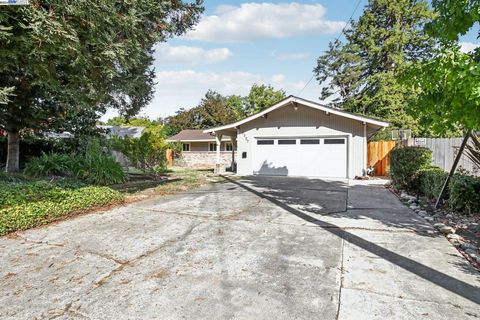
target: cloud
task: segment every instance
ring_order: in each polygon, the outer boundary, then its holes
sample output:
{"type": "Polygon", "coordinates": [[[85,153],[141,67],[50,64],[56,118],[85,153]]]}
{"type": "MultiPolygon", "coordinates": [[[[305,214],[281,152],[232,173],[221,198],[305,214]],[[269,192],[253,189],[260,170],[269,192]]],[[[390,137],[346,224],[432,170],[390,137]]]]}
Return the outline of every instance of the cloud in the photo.
{"type": "Polygon", "coordinates": [[[155,47],[155,52],[154,56],[157,64],[170,64],[174,63],[191,65],[210,64],[226,60],[233,55],[229,48],[225,48],[205,49],[197,47],[185,46],[171,46],[167,44],[160,44],[155,47]]]}
{"type": "Polygon", "coordinates": [[[480,43],[464,42],[460,42],[460,50],[463,52],[467,53],[472,51],[479,47],[480,47],[480,43]]]}
{"type": "Polygon", "coordinates": [[[239,6],[223,5],[218,7],[213,15],[205,16],[194,29],[190,31],[186,34],[185,38],[193,40],[199,40],[217,42],[238,42],[269,38],[274,38],[278,39],[296,36],[329,34],[339,32],[346,23],[342,21],[325,20],[326,8],[320,4],[304,4],[292,2],[279,4],[269,3],[244,3],[239,6]]]}
{"type": "Polygon", "coordinates": [[[272,54],[272,56],[278,60],[284,61],[287,60],[302,60],[307,59],[310,55],[310,53],[306,52],[297,52],[293,53],[287,52],[278,52],[275,50],[273,50],[271,54],[272,54]]]}

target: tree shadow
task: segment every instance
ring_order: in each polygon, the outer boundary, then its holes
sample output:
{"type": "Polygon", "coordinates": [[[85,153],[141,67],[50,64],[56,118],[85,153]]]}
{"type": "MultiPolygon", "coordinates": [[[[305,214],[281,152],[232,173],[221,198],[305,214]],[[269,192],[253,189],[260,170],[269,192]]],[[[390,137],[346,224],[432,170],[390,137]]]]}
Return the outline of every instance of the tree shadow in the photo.
{"type": "Polygon", "coordinates": [[[397,202],[396,196],[390,193],[385,195],[391,199],[384,199],[384,193],[380,199],[375,193],[380,189],[384,189],[383,185],[357,185],[349,186],[347,180],[329,180],[313,178],[277,177],[251,176],[240,179],[242,183],[282,203],[300,211],[305,214],[324,217],[321,223],[338,219],[369,220],[375,220],[386,228],[400,228],[427,236],[435,236],[429,223],[411,212],[409,208],[402,205],[390,206],[389,201],[397,202]],[[389,210],[387,218],[385,211],[389,210]]]}
{"type": "MultiPolygon", "coordinates": [[[[308,214],[292,207],[286,202],[281,201],[271,194],[255,190],[254,187],[248,186],[247,183],[258,183],[258,179],[247,177],[241,181],[237,181],[224,177],[228,181],[261,198],[266,200],[288,212],[335,235],[356,246],[382,258],[391,263],[428,281],[475,303],[480,304],[480,288],[477,287],[448,275],[402,255],[398,254],[349,232],[332,223],[321,220],[314,216],[308,214]]],[[[281,189],[275,184],[277,195],[281,189]]],[[[260,189],[264,186],[259,185],[260,189]]],[[[364,202],[368,202],[367,198],[364,202]]]]}

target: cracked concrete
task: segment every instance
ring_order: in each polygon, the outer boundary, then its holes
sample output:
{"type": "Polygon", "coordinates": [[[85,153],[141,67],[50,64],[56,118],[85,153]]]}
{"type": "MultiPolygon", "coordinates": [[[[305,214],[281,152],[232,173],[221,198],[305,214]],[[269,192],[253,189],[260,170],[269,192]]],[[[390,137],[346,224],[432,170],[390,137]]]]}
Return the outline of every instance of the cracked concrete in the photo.
{"type": "Polygon", "coordinates": [[[250,177],[171,196],[161,197],[99,213],[93,213],[47,226],[0,238],[0,319],[330,319],[479,319],[480,276],[443,236],[439,235],[422,219],[405,207],[384,187],[358,182],[282,178],[250,177]]]}

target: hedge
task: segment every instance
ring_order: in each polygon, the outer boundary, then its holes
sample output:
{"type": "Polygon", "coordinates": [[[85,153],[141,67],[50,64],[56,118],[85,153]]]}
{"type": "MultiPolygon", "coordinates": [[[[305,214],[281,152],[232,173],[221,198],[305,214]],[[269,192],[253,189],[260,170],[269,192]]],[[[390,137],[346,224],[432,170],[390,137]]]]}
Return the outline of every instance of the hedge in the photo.
{"type": "Polygon", "coordinates": [[[78,187],[64,187],[44,182],[32,182],[13,184],[0,183],[0,236],[18,230],[22,230],[44,224],[57,218],[69,214],[73,212],[87,209],[116,202],[120,202],[124,200],[123,194],[107,187],[90,186],[78,187]]]}
{"type": "Polygon", "coordinates": [[[418,188],[415,188],[415,183],[418,172],[431,166],[432,160],[432,152],[430,149],[422,147],[399,147],[392,150],[389,155],[390,165],[390,170],[389,174],[394,187],[410,191],[417,191],[418,188]]]}
{"type": "Polygon", "coordinates": [[[444,183],[448,173],[442,169],[438,167],[428,167],[430,168],[420,170],[417,175],[414,185],[409,188],[411,189],[415,189],[421,194],[427,197],[428,199],[433,200],[438,196],[444,183]]]}
{"type": "Polygon", "coordinates": [[[455,174],[452,178],[449,185],[448,192],[449,193],[447,203],[450,210],[467,214],[480,214],[480,177],[476,177],[460,174],[455,174]]]}

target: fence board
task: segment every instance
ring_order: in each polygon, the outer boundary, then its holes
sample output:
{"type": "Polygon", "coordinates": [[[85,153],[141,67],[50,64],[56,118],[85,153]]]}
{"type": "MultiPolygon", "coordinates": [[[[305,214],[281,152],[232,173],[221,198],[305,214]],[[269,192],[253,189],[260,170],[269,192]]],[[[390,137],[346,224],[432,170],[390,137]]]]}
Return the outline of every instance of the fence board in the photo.
{"type": "Polygon", "coordinates": [[[367,146],[367,166],[374,168],[375,174],[377,176],[386,176],[388,172],[389,168],[389,156],[388,158],[389,153],[396,145],[395,141],[376,141],[374,142],[369,142],[367,146]]]}
{"type": "MultiPolygon", "coordinates": [[[[457,156],[458,149],[462,142],[463,138],[422,138],[418,139],[413,139],[413,146],[419,146],[426,147],[432,150],[433,164],[447,171],[451,170],[456,154],[457,156]]],[[[462,168],[476,175],[480,175],[480,168],[476,167],[470,159],[464,153],[460,159],[459,168],[462,168]]]]}

